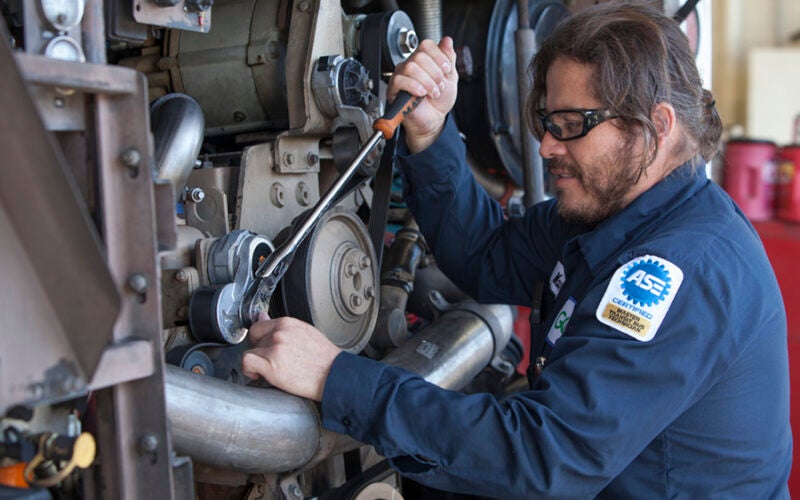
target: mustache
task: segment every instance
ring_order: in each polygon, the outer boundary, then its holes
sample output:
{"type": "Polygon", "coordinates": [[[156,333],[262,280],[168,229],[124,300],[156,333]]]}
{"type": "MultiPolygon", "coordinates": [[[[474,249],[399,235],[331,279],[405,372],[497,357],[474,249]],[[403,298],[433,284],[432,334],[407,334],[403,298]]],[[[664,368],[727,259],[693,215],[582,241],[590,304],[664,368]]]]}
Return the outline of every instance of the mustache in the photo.
{"type": "Polygon", "coordinates": [[[573,163],[567,161],[562,158],[556,157],[547,160],[547,165],[548,169],[551,173],[555,170],[564,172],[569,175],[577,178],[581,178],[581,172],[579,168],[573,163]]]}

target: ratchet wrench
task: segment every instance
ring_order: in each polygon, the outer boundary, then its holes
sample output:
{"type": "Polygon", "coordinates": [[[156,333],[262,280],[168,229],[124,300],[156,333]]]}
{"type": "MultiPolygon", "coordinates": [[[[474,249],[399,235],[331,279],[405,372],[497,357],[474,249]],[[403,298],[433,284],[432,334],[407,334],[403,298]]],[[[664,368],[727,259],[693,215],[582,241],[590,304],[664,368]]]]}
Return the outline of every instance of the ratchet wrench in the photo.
{"type": "Polygon", "coordinates": [[[257,321],[260,312],[267,311],[270,299],[276,288],[278,283],[288,269],[295,251],[316,226],[321,217],[335,202],[357,170],[360,164],[382,140],[391,138],[402,121],[419,105],[424,97],[415,97],[402,90],[384,115],[373,123],[374,133],[353,160],[324,195],[316,204],[292,233],[290,237],[265,259],[256,271],[254,280],[245,292],[240,309],[240,317],[243,324],[248,326],[257,321]]]}

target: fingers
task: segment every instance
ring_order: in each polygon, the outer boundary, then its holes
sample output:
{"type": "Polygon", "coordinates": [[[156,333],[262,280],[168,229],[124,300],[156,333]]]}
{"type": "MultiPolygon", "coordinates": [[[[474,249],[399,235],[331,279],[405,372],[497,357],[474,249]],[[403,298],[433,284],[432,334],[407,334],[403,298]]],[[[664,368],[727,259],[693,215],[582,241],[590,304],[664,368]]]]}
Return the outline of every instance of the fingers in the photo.
{"type": "Polygon", "coordinates": [[[260,348],[248,350],[242,358],[242,371],[244,375],[251,379],[255,379],[260,376],[268,381],[272,373],[272,367],[267,354],[268,349],[260,348]]]}
{"type": "Polygon", "coordinates": [[[454,70],[456,57],[452,40],[446,36],[438,45],[430,40],[423,40],[416,51],[404,62],[397,66],[387,91],[387,97],[391,102],[400,90],[404,90],[416,96],[427,96],[434,99],[438,99],[448,85],[448,81],[455,75],[454,70]]]}

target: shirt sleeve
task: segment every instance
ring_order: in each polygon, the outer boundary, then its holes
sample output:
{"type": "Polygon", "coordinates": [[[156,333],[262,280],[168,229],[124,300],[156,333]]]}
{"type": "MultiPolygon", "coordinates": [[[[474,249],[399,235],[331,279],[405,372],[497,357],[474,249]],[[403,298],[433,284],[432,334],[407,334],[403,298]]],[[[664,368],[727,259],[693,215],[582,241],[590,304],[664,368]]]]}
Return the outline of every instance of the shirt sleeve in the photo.
{"type": "Polygon", "coordinates": [[[438,265],[455,284],[480,302],[529,305],[533,286],[547,276],[557,259],[557,243],[560,239],[561,223],[555,216],[554,203],[546,202],[530,208],[524,217],[507,220],[499,203],[488,195],[475,180],[466,164],[465,149],[453,119],[449,117],[443,132],[436,142],[424,151],[408,155],[404,145],[400,146],[397,158],[404,181],[404,198],[434,254],[438,265]]]}

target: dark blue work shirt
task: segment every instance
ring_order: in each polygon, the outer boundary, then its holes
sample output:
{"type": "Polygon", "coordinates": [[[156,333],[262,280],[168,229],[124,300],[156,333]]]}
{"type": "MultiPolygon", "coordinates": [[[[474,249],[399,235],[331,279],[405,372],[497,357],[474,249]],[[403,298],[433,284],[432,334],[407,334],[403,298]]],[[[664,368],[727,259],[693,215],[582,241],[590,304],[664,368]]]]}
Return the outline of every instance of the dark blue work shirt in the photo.
{"type": "Polygon", "coordinates": [[[336,358],[326,384],[322,404],[323,426],[375,446],[403,474],[438,489],[502,498],[568,497],[575,498],[785,498],[793,445],[789,423],[789,387],[785,312],[777,282],[756,232],[724,192],[706,178],[703,167],[682,166],[619,212],[593,228],[571,225],[558,216],[553,200],[531,207],[522,218],[505,220],[500,206],[476,184],[464,163],[464,146],[451,119],[437,142],[424,152],[399,157],[406,179],[406,199],[441,268],[464,290],[481,302],[530,305],[538,282],[544,284],[543,322],[533,326],[533,358],[547,356],[542,370],[529,389],[501,403],[487,394],[466,395],[437,388],[409,372],[344,352],[336,358]]]}

